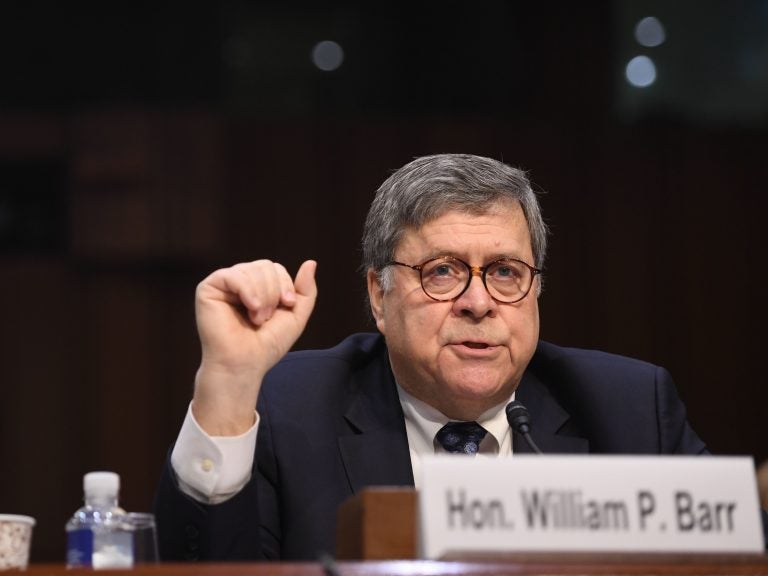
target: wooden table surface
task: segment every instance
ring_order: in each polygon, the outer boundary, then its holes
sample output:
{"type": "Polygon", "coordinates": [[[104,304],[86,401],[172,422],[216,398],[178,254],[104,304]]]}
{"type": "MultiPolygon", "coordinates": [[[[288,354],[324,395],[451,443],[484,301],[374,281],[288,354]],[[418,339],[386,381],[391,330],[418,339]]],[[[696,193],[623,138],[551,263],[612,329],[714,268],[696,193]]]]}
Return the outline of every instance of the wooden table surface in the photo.
{"type": "MultiPolygon", "coordinates": [[[[590,575],[758,575],[768,576],[768,555],[617,555],[572,554],[548,555],[539,554],[511,555],[486,558],[465,558],[442,561],[392,561],[342,562],[212,563],[143,565],[129,570],[100,570],[99,574],[104,576],[115,575],[125,576],[128,572],[141,576],[321,576],[451,576],[590,575]]],[[[63,565],[47,564],[31,564],[26,572],[30,576],[72,576],[81,572],[93,573],[88,570],[67,570],[63,565]]]]}

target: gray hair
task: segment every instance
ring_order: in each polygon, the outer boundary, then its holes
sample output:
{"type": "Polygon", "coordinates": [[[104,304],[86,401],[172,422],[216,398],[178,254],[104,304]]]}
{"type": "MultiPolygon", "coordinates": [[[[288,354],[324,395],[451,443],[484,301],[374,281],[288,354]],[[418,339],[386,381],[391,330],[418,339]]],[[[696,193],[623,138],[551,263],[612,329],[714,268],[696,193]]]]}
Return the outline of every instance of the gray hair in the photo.
{"type": "Polygon", "coordinates": [[[489,158],[463,154],[442,154],[417,158],[393,173],[378,189],[367,216],[362,237],[363,262],[362,269],[364,275],[370,268],[377,272],[385,290],[389,290],[389,274],[381,274],[388,263],[393,260],[396,247],[406,229],[416,229],[450,211],[458,210],[475,215],[486,214],[505,201],[518,202],[523,211],[529,228],[535,267],[543,268],[546,252],[548,230],[541,213],[537,197],[523,171],[489,158]]]}

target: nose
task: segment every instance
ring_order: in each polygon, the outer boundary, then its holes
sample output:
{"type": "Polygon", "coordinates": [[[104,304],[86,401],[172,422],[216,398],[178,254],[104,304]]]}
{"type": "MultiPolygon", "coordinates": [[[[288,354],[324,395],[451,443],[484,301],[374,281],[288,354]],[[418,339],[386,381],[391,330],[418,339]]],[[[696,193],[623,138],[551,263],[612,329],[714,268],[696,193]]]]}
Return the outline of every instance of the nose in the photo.
{"type": "Polygon", "coordinates": [[[464,292],[454,301],[453,310],[456,315],[463,316],[470,316],[478,319],[488,316],[492,317],[496,315],[498,304],[491,296],[484,285],[482,278],[482,273],[478,268],[473,268],[471,278],[468,286],[464,292]]]}

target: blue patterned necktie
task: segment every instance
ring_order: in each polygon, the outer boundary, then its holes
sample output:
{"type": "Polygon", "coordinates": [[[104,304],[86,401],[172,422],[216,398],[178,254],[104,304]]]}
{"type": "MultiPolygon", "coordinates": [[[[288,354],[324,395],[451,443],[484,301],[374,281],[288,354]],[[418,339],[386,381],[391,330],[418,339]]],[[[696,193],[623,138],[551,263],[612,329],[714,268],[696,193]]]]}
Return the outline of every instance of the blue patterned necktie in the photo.
{"type": "Polygon", "coordinates": [[[487,431],[476,422],[449,422],[438,431],[436,438],[446,451],[450,453],[454,453],[474,455],[478,452],[480,443],[485,436],[487,431]]]}

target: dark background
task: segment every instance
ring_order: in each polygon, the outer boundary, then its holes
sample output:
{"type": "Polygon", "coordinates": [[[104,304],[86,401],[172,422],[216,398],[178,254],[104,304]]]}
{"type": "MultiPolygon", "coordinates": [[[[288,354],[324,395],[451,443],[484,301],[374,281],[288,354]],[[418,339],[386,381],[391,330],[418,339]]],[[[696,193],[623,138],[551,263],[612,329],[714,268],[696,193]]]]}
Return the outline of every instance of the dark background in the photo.
{"type": "Polygon", "coordinates": [[[319,260],[320,295],[315,313],[298,346],[330,346],[352,331],[369,330],[358,263],[361,225],[375,188],[395,169],[418,155],[460,151],[491,156],[528,170],[542,196],[544,212],[553,233],[541,306],[543,338],[564,345],[602,348],[669,367],[689,408],[690,421],[714,452],[768,458],[765,365],[764,213],[768,160],[768,1],[669,1],[489,2],[416,2],[368,7],[279,3],[0,2],[0,511],[37,517],[32,561],[64,561],[64,522],[81,503],[82,473],[97,469],[115,469],[123,479],[122,502],[128,510],[148,510],[163,461],[184,416],[199,355],[193,316],[194,285],[214,268],[266,256],[294,270],[305,257],[319,260]],[[627,62],[639,54],[656,62],[657,81],[644,89],[629,85],[623,73],[627,62]],[[309,54],[320,40],[336,40],[344,50],[344,62],[334,71],[319,71],[309,54]],[[632,30],[644,16],[659,17],[667,40],[657,47],[640,46],[632,30]]]}

